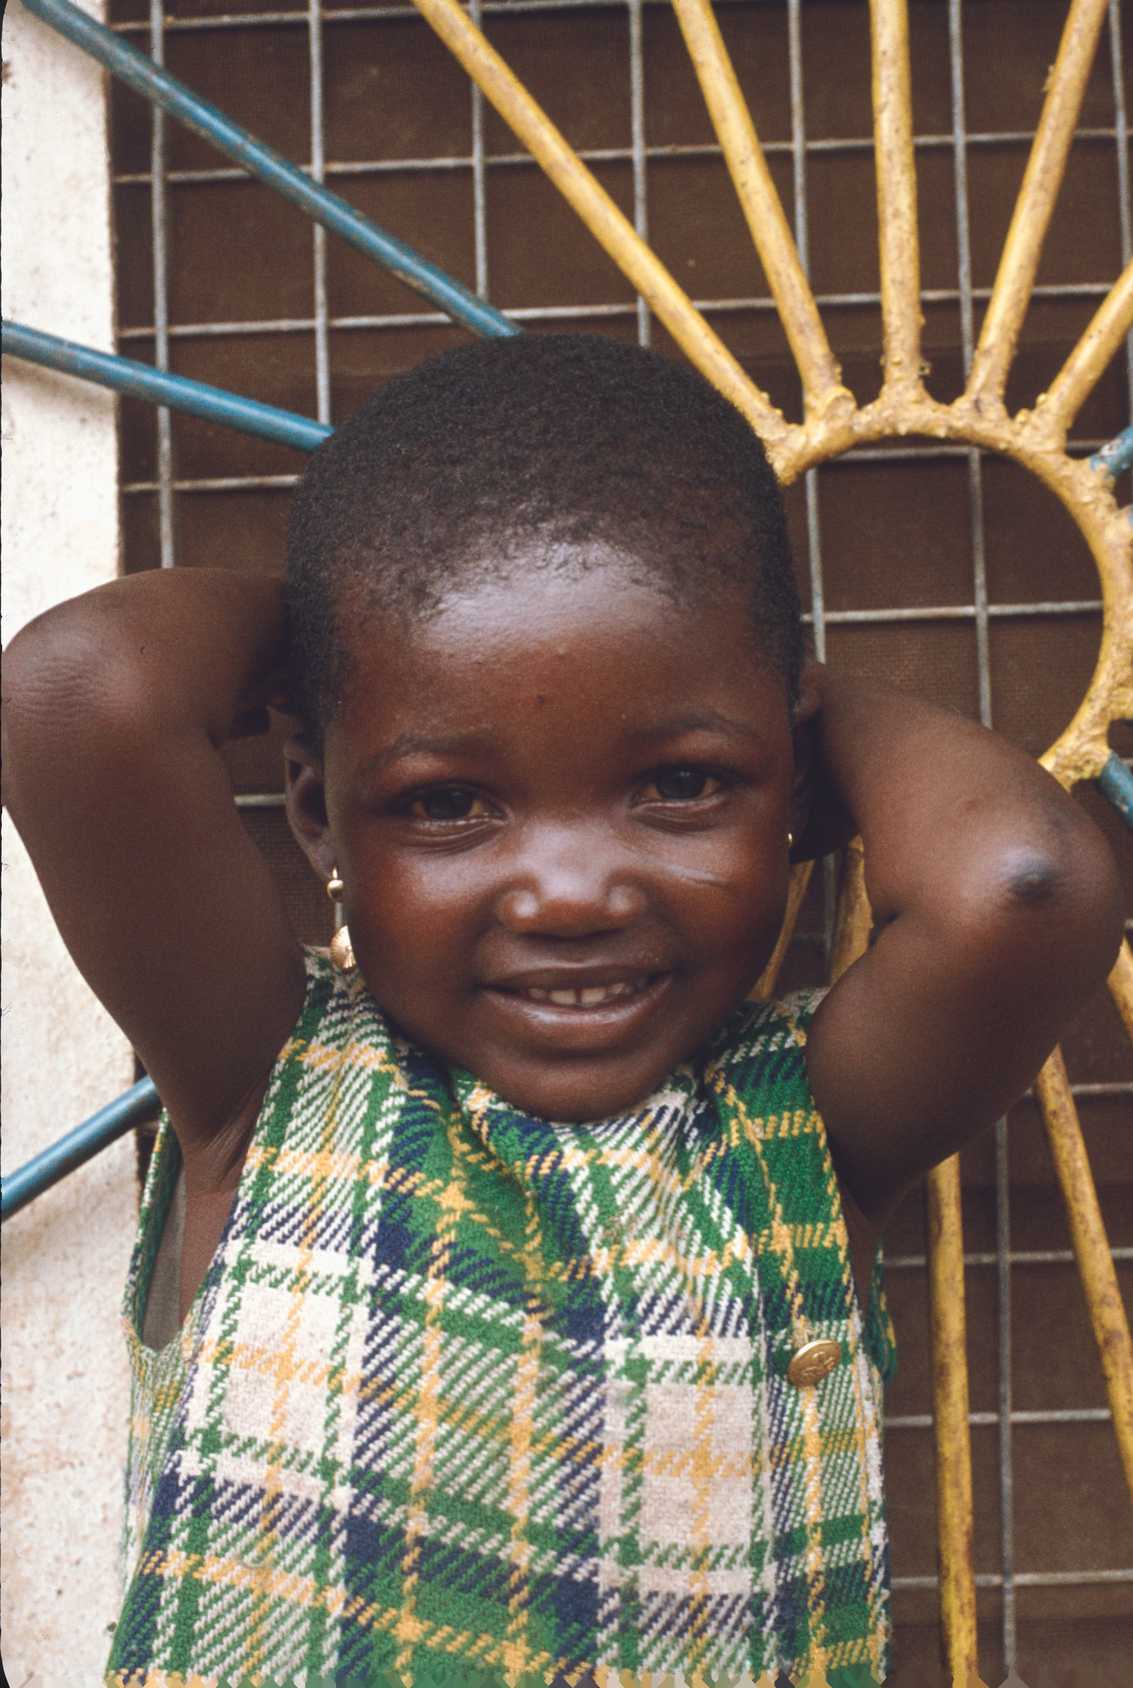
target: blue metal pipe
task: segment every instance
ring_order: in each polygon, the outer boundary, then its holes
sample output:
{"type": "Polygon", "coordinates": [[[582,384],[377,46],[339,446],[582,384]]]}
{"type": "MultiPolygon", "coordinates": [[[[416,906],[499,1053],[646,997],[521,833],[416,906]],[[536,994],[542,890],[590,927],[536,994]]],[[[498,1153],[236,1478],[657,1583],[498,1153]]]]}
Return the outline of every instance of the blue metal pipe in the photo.
{"type": "Polygon", "coordinates": [[[1133,828],[1133,773],[1116,752],[1111,752],[1097,782],[1129,826],[1133,828]]]}
{"type": "Polygon", "coordinates": [[[3,1181],[0,1202],[0,1222],[5,1221],[38,1196],[159,1109],[160,1103],[152,1080],[145,1078],[108,1105],[91,1116],[52,1146],[33,1158],[3,1181]]]}
{"type": "Polygon", "coordinates": [[[2,348],[5,353],[212,421],[280,443],[312,451],[333,431],[327,426],[299,414],[269,406],[234,393],[75,343],[5,319],[2,326],[2,348]]]}
{"type": "Polygon", "coordinates": [[[1111,479],[1115,479],[1121,474],[1133,467],[1133,425],[1131,425],[1090,458],[1090,467],[1104,469],[1111,479]]]}
{"type": "Polygon", "coordinates": [[[436,304],[445,313],[481,335],[497,337],[519,333],[517,326],[442,270],[355,210],[346,200],[317,183],[297,167],[173,77],[148,58],[67,0],[25,0],[26,8],[78,46],[151,102],[157,104],[315,219],[391,271],[401,281],[436,304]]]}

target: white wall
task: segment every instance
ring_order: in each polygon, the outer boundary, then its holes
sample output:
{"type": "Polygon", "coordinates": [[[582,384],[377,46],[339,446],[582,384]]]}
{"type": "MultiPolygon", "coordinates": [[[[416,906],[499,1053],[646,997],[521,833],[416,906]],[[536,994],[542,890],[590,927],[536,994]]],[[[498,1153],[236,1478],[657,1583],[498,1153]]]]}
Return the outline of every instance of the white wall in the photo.
{"type": "MultiPolygon", "coordinates": [[[[132,1140],[119,1143],[8,1222],[3,1231],[3,1556],[1,1586],[4,1670],[12,1688],[83,1688],[100,1681],[119,1598],[117,1552],[128,1403],[126,1361],[117,1317],[135,1220],[132,1140]]],[[[112,348],[112,281],[104,76],[83,54],[13,5],[3,25],[3,315],[101,348],[112,348]]],[[[7,359],[3,392],[3,641],[37,611],[114,575],[119,564],[115,403],[101,390],[7,359]]],[[[3,817],[3,1170],[7,1173],[129,1085],[133,1077],[130,1050],[79,978],[62,947],[18,838],[3,817]]],[[[101,0],[79,0],[99,16],[101,0]]]]}

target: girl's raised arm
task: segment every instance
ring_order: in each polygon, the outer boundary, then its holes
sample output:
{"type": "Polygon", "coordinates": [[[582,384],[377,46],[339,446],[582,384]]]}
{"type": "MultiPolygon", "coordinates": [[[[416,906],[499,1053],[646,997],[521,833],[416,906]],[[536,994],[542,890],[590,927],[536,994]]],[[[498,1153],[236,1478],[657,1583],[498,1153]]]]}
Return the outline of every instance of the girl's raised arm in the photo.
{"type": "Polygon", "coordinates": [[[302,956],[268,871],[238,816],[219,747],[235,732],[245,731],[277,687],[287,641],[280,583],[222,571],[153,571],[110,583],[41,615],[12,641],[3,659],[5,800],[28,848],[61,933],[80,971],[134,1044],[170,1111],[184,1149],[216,1142],[261,1085],[302,1006],[302,956]]]}
{"type": "Polygon", "coordinates": [[[1101,834],[1049,774],[1007,741],[966,720],[901,693],[816,671],[820,704],[812,720],[819,774],[864,838],[867,888],[876,924],[875,941],[825,998],[811,1029],[808,1058],[812,1088],[827,1125],[840,1177],[869,1220],[880,1224],[908,1184],[1002,1114],[1029,1084],[1067,1022],[1112,965],[1122,929],[1120,890],[1113,859],[1101,834]]]}

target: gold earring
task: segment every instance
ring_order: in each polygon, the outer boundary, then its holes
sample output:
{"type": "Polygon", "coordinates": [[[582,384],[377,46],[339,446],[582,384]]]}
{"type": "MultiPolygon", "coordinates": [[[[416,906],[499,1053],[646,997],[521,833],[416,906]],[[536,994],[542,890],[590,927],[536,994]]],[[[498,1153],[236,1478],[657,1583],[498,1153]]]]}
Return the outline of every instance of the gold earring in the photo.
{"type": "Polygon", "coordinates": [[[327,895],[335,906],[338,923],[329,945],[329,952],[332,963],[339,971],[348,972],[356,966],[356,960],[348,928],[341,918],[341,903],[344,891],[344,883],[335,864],[326,885],[327,895]]]}

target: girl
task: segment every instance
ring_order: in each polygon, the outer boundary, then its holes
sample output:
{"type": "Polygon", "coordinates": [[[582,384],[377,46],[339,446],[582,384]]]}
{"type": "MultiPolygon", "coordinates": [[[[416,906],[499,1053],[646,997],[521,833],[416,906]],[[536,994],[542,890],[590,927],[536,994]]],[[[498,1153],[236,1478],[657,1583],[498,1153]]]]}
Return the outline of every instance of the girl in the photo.
{"type": "Polygon", "coordinates": [[[20,634],[7,655],[5,746],[10,802],[74,958],[135,1043],[166,1103],[126,1297],[135,1390],[126,1549],[129,1584],[106,1681],[124,1685],[205,1682],[577,1683],[613,1669],[696,1676],[824,1671],[831,1686],[884,1681],[887,1664],[887,1561],[879,1453],[880,1383],[891,1359],[887,1320],[867,1281],[879,1231],[905,1188],[1010,1105],[1113,958],[1121,925],[1116,875],[1102,840],[1050,777],[1003,741],[952,715],[806,664],[778,488],[741,417],[690,371],[606,340],[567,336],[499,341],[452,354],[390,384],[318,452],[295,502],[286,584],[218,571],[135,576],[61,606],[20,634]],[[832,990],[765,1005],[745,1000],[775,944],[793,858],[824,852],[857,830],[864,837],[876,941],[832,990]],[[286,756],[290,825],[348,922],[327,954],[302,951],[231,802],[220,746],[263,725],[272,702],[298,716],[286,756]]]}

